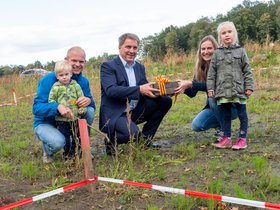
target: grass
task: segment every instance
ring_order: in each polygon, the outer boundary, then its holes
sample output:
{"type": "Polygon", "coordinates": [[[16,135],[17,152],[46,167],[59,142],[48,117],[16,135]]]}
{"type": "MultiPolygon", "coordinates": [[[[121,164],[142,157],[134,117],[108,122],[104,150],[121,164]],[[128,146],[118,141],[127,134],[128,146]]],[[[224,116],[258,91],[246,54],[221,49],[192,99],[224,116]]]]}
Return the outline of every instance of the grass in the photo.
{"type": "Polygon", "coordinates": [[[27,179],[31,180],[36,178],[38,173],[38,168],[32,163],[34,162],[26,162],[24,163],[23,164],[21,169],[21,173],[24,178],[29,178],[27,179]]]}
{"type": "MultiPolygon", "coordinates": [[[[195,99],[191,99],[183,95],[179,95],[175,103],[161,125],[154,140],[167,144],[160,150],[146,150],[136,144],[120,145],[118,152],[118,156],[114,158],[102,155],[94,160],[95,174],[101,176],[192,190],[243,198],[280,203],[280,181],[279,172],[280,152],[279,148],[280,104],[278,98],[279,94],[279,74],[262,73],[256,75],[256,85],[257,89],[248,101],[249,124],[248,149],[243,151],[221,150],[212,148],[214,129],[201,133],[192,132],[190,124],[195,115],[205,106],[206,93],[199,93],[195,99]],[[266,83],[273,80],[273,84],[266,83]],[[274,88],[277,83],[278,88],[274,88]]],[[[32,127],[33,119],[31,109],[34,97],[23,97],[26,95],[36,92],[38,80],[33,78],[23,79],[11,75],[6,78],[0,78],[0,82],[4,91],[0,91],[1,99],[6,102],[12,102],[11,88],[15,88],[18,99],[18,106],[0,107],[0,174],[1,186],[0,195],[14,197],[18,200],[24,197],[41,193],[84,179],[82,164],[64,162],[60,151],[55,156],[56,162],[45,166],[41,161],[42,153],[40,141],[35,139],[32,127]],[[8,191],[11,182],[16,184],[13,191],[8,191]],[[31,187],[29,183],[37,183],[31,187]]],[[[87,205],[92,202],[92,209],[100,208],[111,209],[115,206],[116,208],[135,209],[141,208],[146,209],[197,209],[204,207],[208,209],[222,209],[221,204],[213,201],[165,193],[108,183],[97,183],[98,190],[91,199],[85,200],[85,192],[75,191],[58,198],[52,198],[52,202],[44,202],[33,204],[38,209],[51,205],[61,209],[66,208],[61,200],[66,200],[73,209],[82,208],[89,209],[87,205]],[[84,202],[79,202],[81,206],[77,207],[79,199],[84,202]]],[[[185,64],[189,69],[193,65],[192,61],[180,61],[181,57],[173,62],[169,62],[169,66],[178,65],[168,70],[174,79],[186,74],[179,72],[185,64]]],[[[99,85],[98,74],[94,77],[90,77],[91,87],[98,109],[100,100],[99,85]]],[[[98,132],[98,111],[97,109],[91,137],[92,143],[102,141],[103,137],[98,132]]],[[[157,75],[159,71],[168,71],[164,67],[151,64],[153,70],[149,76],[157,75]]],[[[239,123],[236,119],[233,123],[233,134],[235,139],[238,129],[239,123]]],[[[238,206],[226,204],[226,208],[238,206]]]]}

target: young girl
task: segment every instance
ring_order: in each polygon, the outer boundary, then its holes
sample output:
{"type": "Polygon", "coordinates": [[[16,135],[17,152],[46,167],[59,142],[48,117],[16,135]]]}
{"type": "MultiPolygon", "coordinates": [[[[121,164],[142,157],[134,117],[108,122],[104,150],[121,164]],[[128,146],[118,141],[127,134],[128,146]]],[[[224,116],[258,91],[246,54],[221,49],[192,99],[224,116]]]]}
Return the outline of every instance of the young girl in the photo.
{"type": "Polygon", "coordinates": [[[220,138],[218,143],[212,145],[218,148],[222,148],[243,149],[247,147],[246,139],[248,126],[248,118],[246,108],[246,99],[253,93],[253,77],[248,58],[244,48],[240,47],[238,44],[238,38],[237,31],[233,22],[224,22],[219,25],[217,30],[218,34],[218,42],[220,46],[216,50],[212,58],[207,78],[207,88],[209,97],[215,97],[218,103],[221,107],[223,118],[223,137],[220,138]],[[238,117],[240,121],[240,125],[239,136],[235,145],[232,146],[231,133],[231,111],[232,103],[234,103],[237,110],[238,117]]]}
{"type": "MultiPolygon", "coordinates": [[[[218,46],[216,39],[211,35],[207,35],[199,42],[196,58],[196,64],[194,68],[194,76],[192,81],[186,80],[178,80],[179,87],[175,89],[176,93],[183,93],[192,98],[196,96],[199,90],[207,93],[206,83],[208,71],[212,57],[215,51],[218,46]]],[[[217,128],[215,135],[220,136],[222,128],[222,124],[223,120],[221,113],[220,107],[218,106],[215,98],[211,98],[207,97],[206,104],[201,112],[193,119],[192,124],[192,130],[199,132],[207,130],[211,128],[217,128]]],[[[237,112],[234,106],[232,109],[232,119],[237,119],[237,112]]]]}

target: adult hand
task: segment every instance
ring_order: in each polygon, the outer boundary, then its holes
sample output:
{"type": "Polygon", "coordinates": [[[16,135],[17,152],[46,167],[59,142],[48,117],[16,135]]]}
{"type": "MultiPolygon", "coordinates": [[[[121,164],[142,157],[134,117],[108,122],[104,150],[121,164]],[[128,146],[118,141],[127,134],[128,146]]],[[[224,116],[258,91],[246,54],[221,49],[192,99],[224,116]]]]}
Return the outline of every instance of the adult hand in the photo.
{"type": "Polygon", "coordinates": [[[245,94],[249,99],[249,95],[250,97],[253,91],[248,89],[246,91],[245,89],[245,94]]]}
{"type": "Polygon", "coordinates": [[[192,87],[192,81],[186,80],[179,80],[177,81],[179,86],[174,90],[176,94],[177,93],[184,93],[185,90],[192,87]]]}
{"type": "Polygon", "coordinates": [[[67,107],[63,106],[65,105],[60,104],[57,109],[61,116],[66,117],[64,118],[74,119],[74,116],[72,110],[67,107]]]}
{"type": "Polygon", "coordinates": [[[155,83],[151,82],[140,86],[140,93],[143,95],[147,96],[151,98],[156,98],[157,96],[153,93],[157,92],[160,92],[159,89],[156,89],[152,87],[152,83],[153,84],[155,83]]]}
{"type": "Polygon", "coordinates": [[[91,103],[91,99],[87,97],[83,96],[84,97],[81,97],[77,99],[75,104],[80,108],[81,107],[86,107],[91,103]]]}

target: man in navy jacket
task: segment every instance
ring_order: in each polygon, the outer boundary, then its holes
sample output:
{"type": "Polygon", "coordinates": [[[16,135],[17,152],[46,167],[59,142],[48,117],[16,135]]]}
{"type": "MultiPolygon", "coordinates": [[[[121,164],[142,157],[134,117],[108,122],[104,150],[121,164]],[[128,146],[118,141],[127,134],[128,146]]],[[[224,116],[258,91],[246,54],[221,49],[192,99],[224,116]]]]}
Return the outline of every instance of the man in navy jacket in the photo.
{"type": "MultiPolygon", "coordinates": [[[[55,116],[60,115],[67,118],[72,118],[73,114],[71,110],[61,104],[57,103],[48,103],[48,99],[51,88],[56,81],[57,83],[57,79],[54,72],[51,72],[40,79],[38,86],[37,94],[34,99],[33,109],[32,109],[34,116],[34,122],[33,126],[34,128],[35,134],[38,138],[43,144],[43,162],[48,163],[53,161],[53,155],[59,150],[63,148],[65,144],[65,140],[64,136],[56,127],[55,120],[55,116]]],[[[68,60],[72,66],[73,72],[72,79],[76,80],[81,87],[84,93],[84,97],[80,97],[75,103],[80,107],[86,107],[87,110],[84,116],[90,126],[93,122],[95,109],[96,109],[94,101],[90,91],[89,81],[82,75],[82,70],[86,63],[86,57],[85,53],[83,49],[79,47],[73,47],[68,50],[65,60],[68,60]]]]}
{"type": "Polygon", "coordinates": [[[107,154],[111,153],[109,145],[126,143],[130,140],[143,139],[151,146],[151,141],[155,134],[162,120],[172,105],[172,101],[170,97],[159,97],[154,94],[160,90],[152,88],[152,83],[149,83],[147,80],[144,66],[136,61],[135,60],[138,50],[140,40],[136,34],[127,33],[120,36],[119,41],[119,56],[101,65],[101,71],[100,75],[101,85],[101,97],[99,129],[106,134],[111,141],[106,143],[107,154]],[[137,124],[145,122],[145,123],[141,132],[137,124]]]}

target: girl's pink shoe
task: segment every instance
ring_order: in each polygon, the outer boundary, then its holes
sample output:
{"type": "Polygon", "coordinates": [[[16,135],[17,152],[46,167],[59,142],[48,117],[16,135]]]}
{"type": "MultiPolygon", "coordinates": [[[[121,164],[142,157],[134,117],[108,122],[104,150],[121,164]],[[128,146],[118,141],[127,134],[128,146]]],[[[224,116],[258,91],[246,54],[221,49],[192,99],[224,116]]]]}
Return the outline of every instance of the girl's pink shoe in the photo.
{"type": "Polygon", "coordinates": [[[237,143],[231,147],[233,148],[231,149],[238,150],[247,148],[246,138],[238,138],[237,143]]]}
{"type": "Polygon", "coordinates": [[[218,143],[211,144],[215,147],[220,148],[231,148],[232,146],[232,141],[230,137],[224,137],[226,136],[220,138],[218,143]]]}

